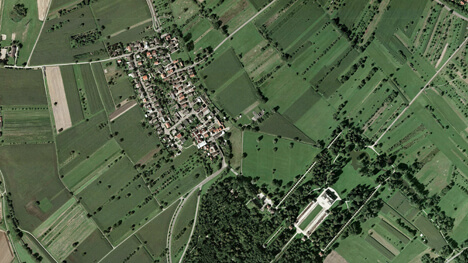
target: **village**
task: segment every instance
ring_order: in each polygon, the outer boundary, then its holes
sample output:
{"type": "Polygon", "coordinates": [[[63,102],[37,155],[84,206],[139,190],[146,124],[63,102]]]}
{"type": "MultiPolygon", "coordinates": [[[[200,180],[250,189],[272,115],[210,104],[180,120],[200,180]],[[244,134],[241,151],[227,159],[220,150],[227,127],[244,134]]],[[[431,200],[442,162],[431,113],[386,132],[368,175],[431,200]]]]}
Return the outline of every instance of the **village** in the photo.
{"type": "Polygon", "coordinates": [[[144,111],[149,124],[153,126],[168,149],[174,151],[176,155],[180,154],[184,149],[195,144],[198,149],[203,149],[211,160],[222,153],[216,142],[218,138],[222,137],[227,129],[214,110],[209,108],[210,103],[208,98],[197,91],[196,87],[191,80],[197,78],[193,66],[186,66],[183,61],[171,58],[171,54],[179,51],[179,42],[177,38],[165,33],[160,39],[156,37],[132,43],[123,48],[113,50],[114,55],[124,55],[116,61],[119,67],[123,67],[130,78],[134,87],[138,94],[137,98],[144,111]]]}

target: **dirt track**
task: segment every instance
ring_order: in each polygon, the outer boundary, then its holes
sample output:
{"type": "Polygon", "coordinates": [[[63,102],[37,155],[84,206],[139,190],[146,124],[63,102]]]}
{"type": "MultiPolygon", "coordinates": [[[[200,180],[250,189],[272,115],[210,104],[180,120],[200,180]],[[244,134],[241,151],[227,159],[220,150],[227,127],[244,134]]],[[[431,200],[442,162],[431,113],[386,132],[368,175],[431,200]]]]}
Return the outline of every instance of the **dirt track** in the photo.
{"type": "Polygon", "coordinates": [[[37,0],[38,14],[38,18],[40,21],[44,21],[47,11],[49,3],[52,0],[37,0]]]}
{"type": "Polygon", "coordinates": [[[51,101],[55,123],[56,129],[58,133],[60,129],[66,130],[72,126],[71,118],[70,115],[63,82],[61,74],[59,67],[46,67],[45,71],[47,82],[48,89],[51,101]]]}

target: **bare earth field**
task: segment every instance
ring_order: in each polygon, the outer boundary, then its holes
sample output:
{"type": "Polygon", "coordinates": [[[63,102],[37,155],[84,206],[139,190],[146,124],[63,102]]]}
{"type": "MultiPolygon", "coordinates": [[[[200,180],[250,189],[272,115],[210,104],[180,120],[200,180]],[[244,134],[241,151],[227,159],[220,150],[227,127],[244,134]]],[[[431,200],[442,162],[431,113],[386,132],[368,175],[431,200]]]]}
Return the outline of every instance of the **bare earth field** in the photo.
{"type": "Polygon", "coordinates": [[[335,251],[333,251],[325,258],[324,263],[347,263],[347,262],[340,254],[335,251]]]}
{"type": "Polygon", "coordinates": [[[48,7],[51,0],[37,0],[38,12],[38,17],[40,21],[44,21],[44,19],[45,19],[48,7]]]}
{"type": "Polygon", "coordinates": [[[46,67],[45,72],[46,74],[47,84],[52,105],[55,124],[57,132],[61,129],[65,130],[71,127],[72,123],[70,115],[67,101],[63,82],[60,69],[59,67],[46,67]]]}
{"type": "Polygon", "coordinates": [[[0,263],[11,263],[14,258],[13,253],[8,240],[6,233],[2,231],[0,231],[0,263]]]}

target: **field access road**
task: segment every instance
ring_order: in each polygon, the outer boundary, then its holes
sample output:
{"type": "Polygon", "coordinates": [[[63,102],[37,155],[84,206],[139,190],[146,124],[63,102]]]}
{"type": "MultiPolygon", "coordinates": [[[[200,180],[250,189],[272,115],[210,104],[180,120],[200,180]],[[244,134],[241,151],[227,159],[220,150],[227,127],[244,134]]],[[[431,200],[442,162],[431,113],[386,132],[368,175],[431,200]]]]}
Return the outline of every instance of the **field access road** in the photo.
{"type": "Polygon", "coordinates": [[[48,5],[47,10],[44,16],[44,21],[42,21],[41,29],[40,30],[35,42],[28,59],[26,65],[27,66],[29,66],[30,62],[31,59],[37,44],[42,32],[44,27],[47,20],[48,15],[50,10],[50,8],[52,4],[52,0],[50,0],[48,5]]]}
{"type": "Polygon", "coordinates": [[[249,23],[265,10],[277,1],[278,0],[274,0],[270,2],[270,3],[260,10],[253,16],[243,24],[234,31],[229,35],[219,44],[214,48],[213,53],[229,39],[246,25],[249,23]]]}
{"type": "MultiPolygon", "coordinates": [[[[278,209],[279,207],[284,201],[295,189],[302,181],[305,177],[312,169],[316,164],[317,162],[316,160],[306,171],[301,177],[292,187],[280,201],[276,207],[274,208],[278,209]]],[[[342,133],[341,131],[332,141],[328,146],[327,149],[329,149],[339,137],[342,133]]]]}
{"type": "Polygon", "coordinates": [[[442,2],[438,0],[434,0],[438,3],[444,6],[444,8],[448,10],[448,11],[452,11],[453,10],[453,14],[458,17],[466,21],[468,21],[468,18],[460,14],[454,10],[446,5],[442,2]]]}
{"type": "Polygon", "coordinates": [[[405,108],[397,117],[387,128],[382,134],[374,143],[371,147],[375,147],[381,139],[393,126],[400,118],[406,111],[416,100],[422,93],[445,67],[458,52],[466,43],[468,41],[468,37],[467,37],[447,60],[436,72],[429,80],[425,85],[418,93],[410,102],[405,108]]]}
{"type": "Polygon", "coordinates": [[[154,4],[153,6],[152,0],[146,0],[147,3],[152,17],[153,23],[153,27],[154,31],[158,32],[158,29],[156,28],[160,28],[160,25],[154,9],[154,4]]]}
{"type": "Polygon", "coordinates": [[[460,249],[462,250],[450,258],[445,261],[445,263],[448,263],[452,261],[461,254],[467,249],[468,249],[468,247],[464,247],[466,248],[460,249]]]}
{"type": "MultiPolygon", "coordinates": [[[[183,261],[183,259],[187,251],[192,238],[193,234],[194,233],[197,221],[198,214],[200,201],[201,197],[201,195],[198,195],[197,205],[196,208],[194,220],[191,232],[189,238],[189,239],[183,252],[181,257],[179,261],[179,263],[182,263],[183,261]]],[[[201,191],[201,187],[199,190],[201,191]]]]}
{"type": "MultiPolygon", "coordinates": [[[[115,246],[114,245],[112,250],[111,250],[98,261],[98,263],[102,262],[103,260],[117,248],[130,238],[136,233],[144,227],[151,222],[170,206],[177,202],[184,197],[180,197],[182,198],[176,200],[170,204],[164,209],[159,213],[154,216],[154,217],[150,219],[144,224],[136,230],[130,235],[115,246]]],[[[201,188],[207,183],[216,177],[222,172],[224,171],[227,166],[227,163],[225,162],[225,158],[223,155],[222,166],[218,171],[217,171],[213,173],[213,174],[206,178],[196,186],[192,188],[181,196],[185,196],[186,194],[190,195],[193,191],[195,191],[199,188],[201,188]]]]}

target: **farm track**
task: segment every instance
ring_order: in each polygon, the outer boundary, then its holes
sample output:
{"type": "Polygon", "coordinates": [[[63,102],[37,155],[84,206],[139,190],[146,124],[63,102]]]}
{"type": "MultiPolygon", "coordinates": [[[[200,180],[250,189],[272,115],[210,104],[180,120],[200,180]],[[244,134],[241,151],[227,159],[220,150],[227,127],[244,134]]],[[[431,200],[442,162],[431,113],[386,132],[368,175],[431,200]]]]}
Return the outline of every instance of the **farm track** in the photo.
{"type": "Polygon", "coordinates": [[[445,67],[451,60],[461,49],[466,43],[468,41],[468,37],[467,37],[447,60],[436,72],[429,80],[425,85],[409,103],[405,108],[387,128],[381,135],[374,143],[374,144],[370,146],[375,147],[383,137],[393,126],[408,109],[416,100],[425,90],[430,84],[438,75],[445,67]]]}
{"type": "MultiPolygon", "coordinates": [[[[198,195],[198,197],[196,209],[195,214],[194,221],[191,232],[189,238],[189,239],[183,252],[181,258],[180,257],[179,263],[182,263],[183,261],[183,259],[187,251],[196,226],[199,209],[200,202],[201,196],[202,195],[198,195]]],[[[201,192],[201,187],[200,190],[201,192]]]]}
{"type": "MultiPolygon", "coordinates": [[[[194,191],[201,187],[213,179],[217,177],[220,173],[224,171],[227,166],[227,162],[226,164],[225,159],[224,156],[222,162],[222,167],[217,171],[213,173],[213,174],[206,178],[196,186],[191,189],[182,195],[183,196],[187,194],[189,195],[194,191]]],[[[118,244],[114,246],[112,245],[113,249],[110,251],[99,260],[98,263],[101,262],[110,254],[117,248],[130,238],[132,237],[139,231],[161,214],[165,209],[159,213],[154,216],[150,219],[144,224],[136,230],[133,233],[123,240],[118,244]]],[[[167,205],[166,207],[170,207],[172,205],[176,202],[180,201],[180,199],[178,199],[173,202],[172,203],[167,205]]]]}
{"type": "Polygon", "coordinates": [[[248,24],[265,10],[277,1],[278,0],[274,0],[270,2],[270,3],[260,10],[253,16],[243,24],[230,34],[217,46],[213,49],[213,53],[218,49],[229,39],[239,31],[245,26],[248,24]]]}

